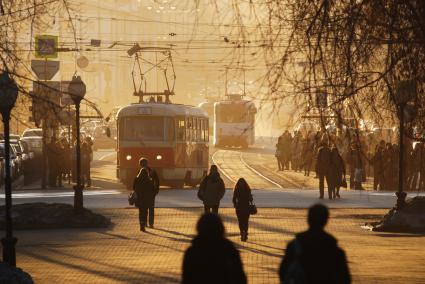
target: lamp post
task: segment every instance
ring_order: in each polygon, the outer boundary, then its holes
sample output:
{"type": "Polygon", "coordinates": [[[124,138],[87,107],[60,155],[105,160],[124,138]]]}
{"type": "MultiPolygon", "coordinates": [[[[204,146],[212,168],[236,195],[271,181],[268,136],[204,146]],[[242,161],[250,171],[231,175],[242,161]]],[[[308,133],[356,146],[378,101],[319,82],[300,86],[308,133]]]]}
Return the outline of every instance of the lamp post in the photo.
{"type": "Polygon", "coordinates": [[[83,189],[84,187],[81,183],[81,160],[80,137],[80,104],[86,92],[86,86],[79,76],[74,75],[68,87],[68,91],[72,99],[75,104],[76,110],[76,128],[77,132],[76,141],[76,169],[77,175],[76,180],[76,184],[74,187],[74,208],[77,212],[81,212],[83,208],[83,189]]]}
{"type": "Polygon", "coordinates": [[[403,191],[404,179],[404,142],[403,135],[404,137],[405,110],[406,106],[416,93],[416,85],[415,81],[407,80],[398,83],[394,96],[394,100],[398,107],[399,123],[399,179],[398,190],[396,193],[397,199],[396,208],[401,209],[405,205],[405,201],[407,194],[403,191]]]}
{"type": "Polygon", "coordinates": [[[3,261],[12,266],[16,266],[16,257],[15,246],[18,239],[13,237],[13,231],[11,214],[12,200],[11,184],[10,161],[10,128],[9,130],[10,115],[11,111],[15,104],[18,93],[18,89],[17,85],[13,79],[11,79],[8,72],[0,73],[0,109],[4,126],[4,133],[5,171],[6,172],[5,179],[5,210],[6,236],[1,240],[3,247],[3,261]]]}

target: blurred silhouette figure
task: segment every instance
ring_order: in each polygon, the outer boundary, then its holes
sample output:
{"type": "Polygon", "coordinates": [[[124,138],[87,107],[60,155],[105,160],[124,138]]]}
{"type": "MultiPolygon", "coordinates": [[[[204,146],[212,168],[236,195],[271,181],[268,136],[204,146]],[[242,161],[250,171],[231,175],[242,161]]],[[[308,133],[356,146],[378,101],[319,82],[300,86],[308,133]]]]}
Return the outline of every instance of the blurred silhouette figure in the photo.
{"type": "Polygon", "coordinates": [[[88,136],[86,139],[82,141],[81,146],[81,181],[83,185],[86,184],[88,188],[89,187],[91,186],[91,176],[90,171],[91,173],[90,165],[93,157],[93,153],[91,143],[92,143],[90,138],[88,136]]]}
{"type": "Polygon", "coordinates": [[[328,176],[328,184],[329,190],[333,196],[334,200],[336,197],[340,198],[340,196],[339,192],[346,174],[345,165],[343,160],[337,148],[333,147],[331,151],[331,155],[329,171],[328,176]]]}
{"type": "Polygon", "coordinates": [[[149,223],[149,227],[153,228],[154,227],[155,199],[156,196],[159,192],[160,185],[159,182],[159,178],[155,170],[154,170],[148,166],[148,159],[147,159],[143,157],[139,160],[139,165],[143,168],[147,170],[149,176],[153,183],[155,191],[155,193],[151,200],[150,205],[148,208],[149,223]]]}
{"type": "Polygon", "coordinates": [[[223,180],[221,178],[216,165],[211,165],[210,169],[210,173],[202,180],[198,193],[198,198],[203,201],[205,213],[213,211],[211,212],[218,214],[218,210],[220,202],[223,197],[225,193],[225,188],[223,180]]]}
{"type": "Polygon", "coordinates": [[[248,283],[245,275],[239,253],[232,243],[224,237],[224,227],[220,218],[217,214],[205,213],[199,220],[197,224],[197,229],[198,235],[193,239],[192,244],[186,251],[184,257],[183,263],[182,284],[196,284],[203,283],[203,284],[248,283]]]}
{"type": "Polygon", "coordinates": [[[297,234],[295,239],[288,244],[286,251],[280,266],[279,273],[280,279],[282,284],[293,283],[313,283],[342,284],[351,283],[351,279],[344,251],[337,246],[337,240],[331,235],[324,231],[329,215],[328,207],[320,204],[316,204],[309,209],[308,216],[308,222],[309,228],[307,231],[297,234]]]}
{"type": "Polygon", "coordinates": [[[249,218],[250,214],[249,210],[249,206],[253,199],[250,188],[245,179],[241,178],[237,182],[234,189],[233,197],[232,201],[235,208],[240,230],[241,240],[243,241],[247,241],[248,236],[249,218]]]}
{"type": "Polygon", "coordinates": [[[319,180],[319,184],[320,198],[322,199],[324,196],[324,185],[325,177],[327,182],[328,188],[328,193],[329,199],[333,198],[331,190],[329,186],[329,172],[331,157],[331,153],[327,143],[326,142],[322,142],[317,154],[316,173],[318,176],[319,180]]]}
{"type": "Polygon", "coordinates": [[[134,181],[133,189],[137,194],[137,198],[136,205],[139,209],[139,215],[140,231],[146,231],[148,209],[154,206],[153,204],[156,193],[156,189],[152,180],[149,176],[148,170],[142,167],[134,181]]]}

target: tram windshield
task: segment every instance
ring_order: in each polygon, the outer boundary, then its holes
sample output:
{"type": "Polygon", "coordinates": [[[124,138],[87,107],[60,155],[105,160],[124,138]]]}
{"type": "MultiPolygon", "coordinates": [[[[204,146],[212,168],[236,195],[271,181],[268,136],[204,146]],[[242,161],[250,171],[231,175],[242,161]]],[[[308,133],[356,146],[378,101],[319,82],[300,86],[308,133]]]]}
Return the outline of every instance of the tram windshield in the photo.
{"type": "Polygon", "coordinates": [[[220,107],[216,110],[218,111],[217,116],[217,121],[223,123],[239,123],[248,122],[249,117],[248,112],[248,111],[245,105],[241,104],[227,104],[225,105],[220,105],[220,107]]]}
{"type": "Polygon", "coordinates": [[[172,118],[166,117],[144,116],[139,116],[137,117],[127,117],[123,118],[120,122],[120,140],[154,141],[169,141],[174,139],[174,123],[172,118]]]}

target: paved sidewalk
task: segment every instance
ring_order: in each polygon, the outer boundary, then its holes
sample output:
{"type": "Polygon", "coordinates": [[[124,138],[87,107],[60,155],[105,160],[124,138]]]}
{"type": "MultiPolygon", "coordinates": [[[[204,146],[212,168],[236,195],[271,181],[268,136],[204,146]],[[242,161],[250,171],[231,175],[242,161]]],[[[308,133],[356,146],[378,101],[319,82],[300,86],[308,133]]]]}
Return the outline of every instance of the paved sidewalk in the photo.
{"type": "MultiPolygon", "coordinates": [[[[18,231],[17,261],[19,266],[30,273],[37,283],[178,283],[180,279],[182,257],[194,234],[196,221],[202,212],[201,208],[183,208],[167,209],[157,209],[156,229],[143,233],[138,230],[136,209],[104,209],[98,211],[112,218],[115,226],[109,229],[91,229],[24,231],[18,231]]],[[[425,271],[423,267],[425,257],[423,251],[425,240],[424,236],[375,233],[359,228],[364,222],[379,218],[388,210],[378,209],[333,209],[328,230],[337,236],[340,244],[346,251],[355,283],[425,283],[425,271]]],[[[224,209],[220,211],[224,219],[228,237],[240,248],[245,269],[250,283],[278,283],[277,270],[285,246],[295,233],[306,228],[306,209],[289,209],[259,208],[259,214],[251,218],[251,227],[249,240],[246,244],[239,241],[237,224],[233,209],[224,209]]]]}

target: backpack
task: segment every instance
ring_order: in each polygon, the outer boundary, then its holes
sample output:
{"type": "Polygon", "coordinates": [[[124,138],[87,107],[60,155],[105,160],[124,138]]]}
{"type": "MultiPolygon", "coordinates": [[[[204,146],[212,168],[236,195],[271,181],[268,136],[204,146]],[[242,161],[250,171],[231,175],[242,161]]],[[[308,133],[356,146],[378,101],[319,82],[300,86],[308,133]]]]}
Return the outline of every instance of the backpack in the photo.
{"type": "Polygon", "coordinates": [[[301,243],[296,238],[294,241],[295,254],[295,258],[294,261],[290,264],[288,269],[283,280],[282,284],[304,284],[308,283],[307,280],[306,274],[303,266],[301,262],[301,258],[302,250],[301,243]]]}

